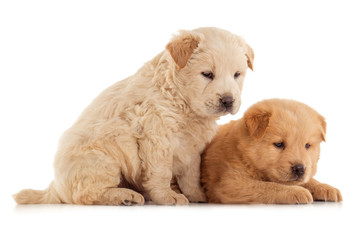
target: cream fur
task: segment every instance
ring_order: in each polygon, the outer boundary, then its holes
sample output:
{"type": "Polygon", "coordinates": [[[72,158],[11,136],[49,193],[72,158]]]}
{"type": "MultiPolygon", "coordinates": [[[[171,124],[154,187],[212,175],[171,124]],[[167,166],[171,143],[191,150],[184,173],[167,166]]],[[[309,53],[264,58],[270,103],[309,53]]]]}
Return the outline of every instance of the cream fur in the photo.
{"type": "Polygon", "coordinates": [[[126,205],[144,204],[144,198],[158,204],[187,204],[189,200],[194,202],[205,201],[205,196],[200,186],[200,154],[217,130],[216,119],[220,116],[228,113],[235,114],[241,105],[240,97],[244,78],[248,67],[252,68],[253,51],[241,38],[226,31],[215,28],[202,28],[191,31],[182,31],[169,42],[166,49],[146,64],[134,75],[115,84],[101,93],[85,110],[73,126],[64,133],[60,141],[54,164],[55,178],[46,191],[24,190],[13,196],[18,204],[37,203],[56,203],[126,205]],[[219,100],[224,96],[232,96],[234,100],[232,108],[224,108],[219,100]],[[171,178],[176,178],[183,195],[170,189],[171,178]],[[214,80],[208,79],[201,74],[206,71],[214,72],[214,80]],[[241,73],[238,78],[234,79],[235,72],[241,73]]]}

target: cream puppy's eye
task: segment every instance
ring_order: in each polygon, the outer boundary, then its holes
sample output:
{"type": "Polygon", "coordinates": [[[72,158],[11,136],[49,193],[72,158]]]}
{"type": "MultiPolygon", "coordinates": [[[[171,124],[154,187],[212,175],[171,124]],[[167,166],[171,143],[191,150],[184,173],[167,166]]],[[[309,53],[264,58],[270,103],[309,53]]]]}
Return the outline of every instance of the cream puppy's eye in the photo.
{"type": "Polygon", "coordinates": [[[237,78],[242,74],[240,72],[236,72],[234,75],[235,80],[237,78]]]}
{"type": "Polygon", "coordinates": [[[280,143],[273,143],[273,144],[276,148],[285,149],[285,146],[283,142],[278,142],[280,143]]]}
{"type": "Polygon", "coordinates": [[[305,146],[306,149],[309,149],[311,146],[308,142],[305,146]]]}
{"type": "Polygon", "coordinates": [[[205,77],[212,80],[214,79],[214,74],[211,72],[202,72],[201,74],[205,77]]]}

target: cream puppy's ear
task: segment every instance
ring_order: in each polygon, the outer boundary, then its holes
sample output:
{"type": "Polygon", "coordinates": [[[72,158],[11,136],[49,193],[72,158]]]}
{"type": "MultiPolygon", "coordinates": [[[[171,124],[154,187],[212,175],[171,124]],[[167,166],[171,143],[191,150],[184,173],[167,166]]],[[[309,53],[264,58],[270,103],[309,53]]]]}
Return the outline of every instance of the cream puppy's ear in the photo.
{"type": "Polygon", "coordinates": [[[244,117],[245,125],[249,132],[249,135],[257,139],[259,139],[263,137],[265,133],[269,123],[272,114],[269,112],[267,112],[257,108],[253,108],[244,113],[244,117]]]}
{"type": "Polygon", "coordinates": [[[253,66],[254,56],[254,52],[252,48],[247,44],[245,45],[246,47],[246,52],[245,54],[247,58],[247,63],[249,68],[253,71],[253,66]]]}
{"type": "Polygon", "coordinates": [[[321,137],[324,142],[326,142],[326,132],[327,124],[324,117],[320,115],[321,127],[321,137]]]}
{"type": "Polygon", "coordinates": [[[193,34],[187,31],[180,31],[180,34],[176,36],[167,44],[166,49],[170,54],[172,58],[178,67],[180,69],[185,67],[193,52],[197,47],[200,41],[200,37],[193,34]]]}

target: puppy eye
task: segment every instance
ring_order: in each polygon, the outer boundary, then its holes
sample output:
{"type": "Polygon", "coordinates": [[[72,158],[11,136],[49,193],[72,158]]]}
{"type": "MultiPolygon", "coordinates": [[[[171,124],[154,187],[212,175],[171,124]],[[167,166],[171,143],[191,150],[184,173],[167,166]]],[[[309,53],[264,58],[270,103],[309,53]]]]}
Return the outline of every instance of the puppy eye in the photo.
{"type": "Polygon", "coordinates": [[[307,143],[305,146],[306,150],[307,149],[311,147],[311,145],[307,143]]]}
{"type": "Polygon", "coordinates": [[[211,72],[202,72],[201,74],[205,77],[209,79],[213,80],[214,76],[215,75],[211,72]]]}
{"type": "Polygon", "coordinates": [[[284,149],[285,147],[284,143],[282,142],[278,142],[280,143],[273,143],[273,145],[277,148],[279,148],[284,149]]]}
{"type": "Polygon", "coordinates": [[[236,72],[234,75],[235,80],[237,78],[242,74],[240,72],[236,72]]]}

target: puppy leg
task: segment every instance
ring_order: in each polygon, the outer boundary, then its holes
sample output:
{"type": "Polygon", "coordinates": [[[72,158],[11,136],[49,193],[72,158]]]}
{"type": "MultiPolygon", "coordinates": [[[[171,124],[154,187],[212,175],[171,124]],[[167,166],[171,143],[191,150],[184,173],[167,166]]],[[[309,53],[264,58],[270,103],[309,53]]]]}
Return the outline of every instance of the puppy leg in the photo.
{"type": "Polygon", "coordinates": [[[189,159],[190,164],[186,166],[183,167],[183,171],[181,175],[177,176],[178,183],[181,190],[186,197],[192,202],[206,202],[206,197],[204,192],[200,184],[200,165],[201,159],[200,155],[197,155],[189,159]]]}
{"type": "Polygon", "coordinates": [[[172,169],[172,153],[171,148],[165,146],[169,144],[167,140],[156,143],[149,139],[145,139],[138,142],[140,147],[139,155],[142,160],[143,167],[143,186],[145,190],[149,195],[152,201],[157,204],[168,205],[181,205],[188,204],[188,199],[182,194],[177,193],[171,189],[172,169]]]}
{"type": "Polygon", "coordinates": [[[311,193],[305,188],[298,186],[289,186],[272,182],[264,182],[240,176],[234,172],[234,174],[229,173],[223,173],[226,178],[220,179],[220,181],[210,188],[207,188],[208,197],[210,202],[229,203],[254,203],[277,204],[303,204],[310,203],[313,201],[311,193]]]}
{"type": "Polygon", "coordinates": [[[306,188],[311,192],[311,193],[314,199],[314,200],[327,201],[339,202],[342,201],[342,196],[339,190],[329,185],[321,183],[316,180],[312,178],[307,183],[302,186],[306,188]]]}
{"type": "Polygon", "coordinates": [[[164,168],[164,166],[157,166],[156,169],[148,169],[146,174],[148,177],[144,181],[143,185],[145,189],[148,193],[152,201],[157,204],[166,205],[185,205],[189,203],[187,198],[183,194],[177,193],[171,189],[170,185],[172,176],[172,173],[170,169],[164,168]]]}
{"type": "Polygon", "coordinates": [[[72,165],[66,165],[67,167],[71,166],[71,168],[66,171],[61,171],[58,175],[68,172],[67,176],[62,175],[62,184],[58,184],[60,192],[64,192],[62,188],[66,186],[70,187],[71,191],[66,191],[71,193],[71,202],[77,204],[91,205],[95,204],[102,205],[140,205],[144,204],[144,199],[142,195],[132,190],[124,188],[118,188],[121,179],[120,168],[118,161],[116,161],[107,155],[99,151],[90,151],[80,155],[71,157],[72,165]]]}

